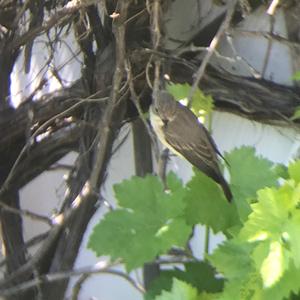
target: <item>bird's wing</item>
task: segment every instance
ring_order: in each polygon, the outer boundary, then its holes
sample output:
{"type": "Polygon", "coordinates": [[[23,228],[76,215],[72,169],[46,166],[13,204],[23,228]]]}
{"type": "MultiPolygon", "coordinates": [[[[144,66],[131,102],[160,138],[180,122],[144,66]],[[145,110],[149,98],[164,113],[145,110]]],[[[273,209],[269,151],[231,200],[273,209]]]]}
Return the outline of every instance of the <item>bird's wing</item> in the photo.
{"type": "Polygon", "coordinates": [[[217,155],[218,155],[223,159],[225,163],[229,166],[229,164],[225,158],[220,152],[215,142],[212,138],[211,136],[205,127],[202,125],[204,130],[207,137],[210,142],[211,145],[215,151],[217,155]]]}
{"type": "Polygon", "coordinates": [[[180,122],[172,121],[167,122],[164,127],[164,132],[167,143],[184,157],[192,164],[203,172],[208,176],[219,182],[222,175],[219,169],[217,158],[218,151],[212,139],[203,125],[199,123],[195,115],[191,111],[184,107],[185,113],[177,116],[181,118],[180,122]]]}

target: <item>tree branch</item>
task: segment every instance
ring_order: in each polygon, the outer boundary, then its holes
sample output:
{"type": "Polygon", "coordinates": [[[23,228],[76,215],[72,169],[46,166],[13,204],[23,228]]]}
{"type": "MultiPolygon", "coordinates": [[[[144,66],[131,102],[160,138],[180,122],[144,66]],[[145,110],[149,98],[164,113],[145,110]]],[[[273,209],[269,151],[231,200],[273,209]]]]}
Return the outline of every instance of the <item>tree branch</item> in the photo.
{"type": "MultiPolygon", "coordinates": [[[[278,84],[266,80],[243,77],[235,75],[209,67],[206,71],[202,79],[201,89],[207,94],[211,95],[215,101],[215,106],[217,110],[225,111],[240,115],[249,119],[269,124],[280,125],[294,127],[298,127],[299,120],[290,120],[296,110],[300,104],[300,91],[298,87],[291,87],[278,84]]],[[[171,77],[172,81],[182,83],[188,82],[192,84],[192,75],[196,66],[176,62],[172,64],[171,77]]]]}

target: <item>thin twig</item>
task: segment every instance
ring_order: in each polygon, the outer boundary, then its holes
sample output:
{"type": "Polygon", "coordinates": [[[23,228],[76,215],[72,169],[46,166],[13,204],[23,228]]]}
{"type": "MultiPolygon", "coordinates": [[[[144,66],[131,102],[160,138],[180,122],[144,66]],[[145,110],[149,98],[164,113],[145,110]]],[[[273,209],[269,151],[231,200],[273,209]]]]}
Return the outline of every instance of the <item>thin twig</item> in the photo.
{"type": "Polygon", "coordinates": [[[49,168],[48,167],[48,171],[52,171],[63,170],[71,171],[73,168],[73,166],[71,165],[61,163],[57,163],[53,165],[49,168]]]}
{"type": "Polygon", "coordinates": [[[29,211],[30,210],[20,209],[14,208],[8,205],[1,201],[0,202],[0,206],[2,210],[18,215],[27,217],[33,220],[36,220],[47,224],[50,226],[52,225],[52,221],[51,218],[29,211]]]}
{"type": "Polygon", "coordinates": [[[276,11],[276,9],[280,2],[280,0],[273,0],[270,5],[267,11],[267,14],[271,15],[269,16],[274,16],[274,15],[276,11]]]}
{"type": "Polygon", "coordinates": [[[78,280],[75,284],[72,290],[71,300],[76,300],[80,299],[78,297],[82,287],[86,280],[88,280],[91,276],[93,274],[83,274],[78,280]]]}
{"type": "MultiPolygon", "coordinates": [[[[270,56],[273,44],[273,40],[269,38],[268,39],[267,49],[264,58],[262,72],[262,76],[264,79],[267,68],[268,65],[270,60],[270,56]]],[[[269,15],[270,25],[270,32],[271,36],[273,35],[274,31],[275,22],[275,18],[273,14],[271,14],[269,15]]]]}
{"type": "Polygon", "coordinates": [[[245,58],[239,55],[235,47],[233,42],[232,35],[228,33],[226,36],[227,41],[233,52],[234,58],[231,62],[234,62],[241,61],[246,64],[246,65],[250,71],[253,77],[257,79],[259,79],[263,76],[245,59],[245,58]]]}
{"type": "Polygon", "coordinates": [[[87,276],[86,279],[91,275],[96,274],[107,274],[114,275],[120,277],[124,279],[128,282],[137,290],[144,295],[145,289],[126,273],[113,269],[109,269],[109,265],[99,266],[86,267],[74,270],[52,273],[44,275],[38,276],[35,279],[27,281],[16,286],[2,290],[0,292],[2,296],[10,296],[19,293],[37,286],[41,284],[58,281],[68,278],[76,276],[87,276]]]}
{"type": "Polygon", "coordinates": [[[125,94],[120,97],[120,87],[123,80],[124,68],[124,64],[126,60],[125,23],[127,18],[128,8],[131,2],[132,1],[119,1],[120,6],[119,9],[121,13],[119,17],[114,21],[113,28],[116,44],[116,65],[113,79],[113,83],[111,97],[103,116],[103,122],[100,122],[97,137],[97,154],[92,172],[89,180],[92,190],[95,190],[99,181],[103,179],[104,173],[108,158],[107,155],[109,154],[113,136],[113,132],[111,129],[111,123],[113,120],[114,113],[124,99],[126,94],[125,94]]]}
{"type": "Polygon", "coordinates": [[[279,42],[284,44],[292,48],[295,48],[300,49],[300,44],[297,42],[293,42],[286,38],[275,33],[274,31],[273,33],[265,31],[253,31],[245,29],[237,28],[233,28],[235,29],[230,29],[230,33],[232,34],[236,33],[247,37],[250,36],[255,36],[262,37],[268,39],[272,39],[279,42]]]}
{"type": "Polygon", "coordinates": [[[164,186],[164,190],[167,190],[168,188],[166,182],[166,178],[167,166],[169,158],[169,151],[167,148],[162,151],[160,157],[159,155],[158,164],[158,174],[162,181],[164,186]]]}
{"type": "Polygon", "coordinates": [[[136,106],[139,116],[144,124],[145,127],[151,139],[152,145],[154,149],[155,156],[158,157],[159,155],[159,150],[156,138],[151,127],[149,125],[145,117],[140,104],[140,100],[135,90],[133,82],[132,70],[131,65],[129,61],[125,61],[125,68],[127,72],[127,78],[131,95],[135,106],[136,106]]]}
{"type": "Polygon", "coordinates": [[[207,255],[209,254],[210,237],[210,229],[208,225],[206,225],[205,228],[205,237],[204,250],[204,254],[207,255]]]}
{"type": "MultiPolygon", "coordinates": [[[[89,98],[93,97],[95,95],[91,95],[91,96],[81,100],[62,112],[61,112],[54,116],[49,119],[38,128],[31,136],[20,152],[9,173],[5,181],[2,185],[0,189],[0,197],[2,196],[4,192],[8,189],[10,182],[15,174],[15,172],[19,164],[23,157],[27,152],[29,148],[32,144],[32,141],[44,130],[57,119],[65,116],[72,111],[76,109],[76,108],[89,101],[89,98]]],[[[97,99],[97,101],[103,101],[108,100],[106,96],[105,98],[97,99]]],[[[74,100],[76,99],[71,99],[74,100]]]]}
{"type": "Polygon", "coordinates": [[[19,255],[22,251],[36,245],[42,241],[48,236],[49,232],[48,230],[47,232],[46,232],[34,237],[25,243],[24,247],[18,248],[20,249],[15,249],[15,251],[14,253],[9,255],[10,256],[5,256],[4,258],[0,260],[0,268],[1,268],[6,265],[7,261],[12,258],[10,257],[14,255],[19,255]]]}
{"type": "Polygon", "coordinates": [[[11,46],[12,50],[18,49],[22,46],[33,40],[38,36],[49,30],[53,27],[59,25],[65,21],[70,19],[70,15],[74,14],[75,13],[80,9],[85,6],[85,1],[80,1],[72,0],[74,1],[69,1],[66,5],[55,13],[55,15],[51,16],[49,19],[44,22],[44,24],[38,27],[32,29],[23,34],[23,35],[16,37],[11,46]]]}
{"type": "Polygon", "coordinates": [[[233,15],[235,10],[235,6],[236,6],[238,0],[232,0],[231,4],[230,5],[227,10],[225,18],[218,31],[215,36],[211,42],[209,47],[207,48],[207,52],[196,74],[195,79],[189,94],[188,99],[189,107],[191,104],[191,100],[193,95],[198,87],[201,80],[204,74],[206,68],[222,36],[229,26],[233,15]]]}
{"type": "MultiPolygon", "coordinates": [[[[158,50],[160,46],[161,38],[160,26],[161,22],[161,0],[155,0],[153,4],[152,11],[152,39],[154,47],[154,51],[158,50]]],[[[168,159],[169,151],[170,150],[166,149],[157,157],[158,165],[158,174],[162,181],[166,191],[168,189],[166,181],[166,175],[168,159]]],[[[154,80],[152,96],[154,100],[158,97],[158,93],[161,88],[161,62],[160,58],[156,58],[154,66],[154,80]]]]}
{"type": "MultiPolygon", "coordinates": [[[[85,202],[92,199],[90,198],[99,196],[94,193],[88,181],[87,181],[80,192],[77,196],[73,201],[68,209],[58,215],[55,216],[52,221],[53,225],[49,233],[47,238],[43,244],[35,254],[27,262],[4,279],[0,281],[0,285],[3,290],[13,282],[17,278],[32,271],[37,264],[43,259],[48,252],[54,241],[56,240],[64,226],[74,215],[78,208],[85,202]]],[[[0,291],[1,296],[2,295],[2,291],[0,291]]]]}
{"type": "Polygon", "coordinates": [[[143,9],[132,16],[126,20],[124,24],[128,24],[129,23],[135,19],[139,16],[146,12],[147,10],[147,8],[143,8],[143,9]]]}

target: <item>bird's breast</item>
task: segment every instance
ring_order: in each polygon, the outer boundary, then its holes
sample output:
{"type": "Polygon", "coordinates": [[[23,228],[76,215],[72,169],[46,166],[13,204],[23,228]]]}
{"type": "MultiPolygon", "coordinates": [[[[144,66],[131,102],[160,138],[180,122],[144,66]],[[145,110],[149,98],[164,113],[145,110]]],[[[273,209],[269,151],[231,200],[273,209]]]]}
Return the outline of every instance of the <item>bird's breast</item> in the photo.
{"type": "Polygon", "coordinates": [[[167,123],[163,121],[162,120],[158,115],[153,112],[153,108],[151,106],[150,111],[150,119],[151,125],[157,136],[162,144],[169,149],[174,153],[178,155],[178,156],[182,156],[181,154],[172,147],[172,145],[166,141],[165,136],[164,130],[166,130],[167,123]]]}
{"type": "Polygon", "coordinates": [[[164,145],[168,147],[168,145],[165,139],[164,131],[163,130],[165,125],[164,123],[158,115],[153,112],[153,108],[151,106],[150,113],[150,120],[152,127],[154,130],[159,139],[164,145]]]}

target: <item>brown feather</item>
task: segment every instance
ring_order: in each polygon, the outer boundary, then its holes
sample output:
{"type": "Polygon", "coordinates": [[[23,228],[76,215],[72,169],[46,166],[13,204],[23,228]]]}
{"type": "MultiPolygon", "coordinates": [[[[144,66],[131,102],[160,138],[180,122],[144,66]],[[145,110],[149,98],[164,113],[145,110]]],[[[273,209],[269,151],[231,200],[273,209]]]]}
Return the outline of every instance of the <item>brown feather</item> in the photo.
{"type": "Polygon", "coordinates": [[[191,110],[174,100],[172,95],[162,90],[158,95],[151,107],[150,114],[151,123],[158,136],[163,143],[174,152],[182,156],[189,161],[189,162],[215,181],[220,184],[228,201],[231,201],[232,197],[231,191],[220,170],[218,163],[218,155],[223,158],[216,145],[206,128],[201,124],[191,110]]]}

